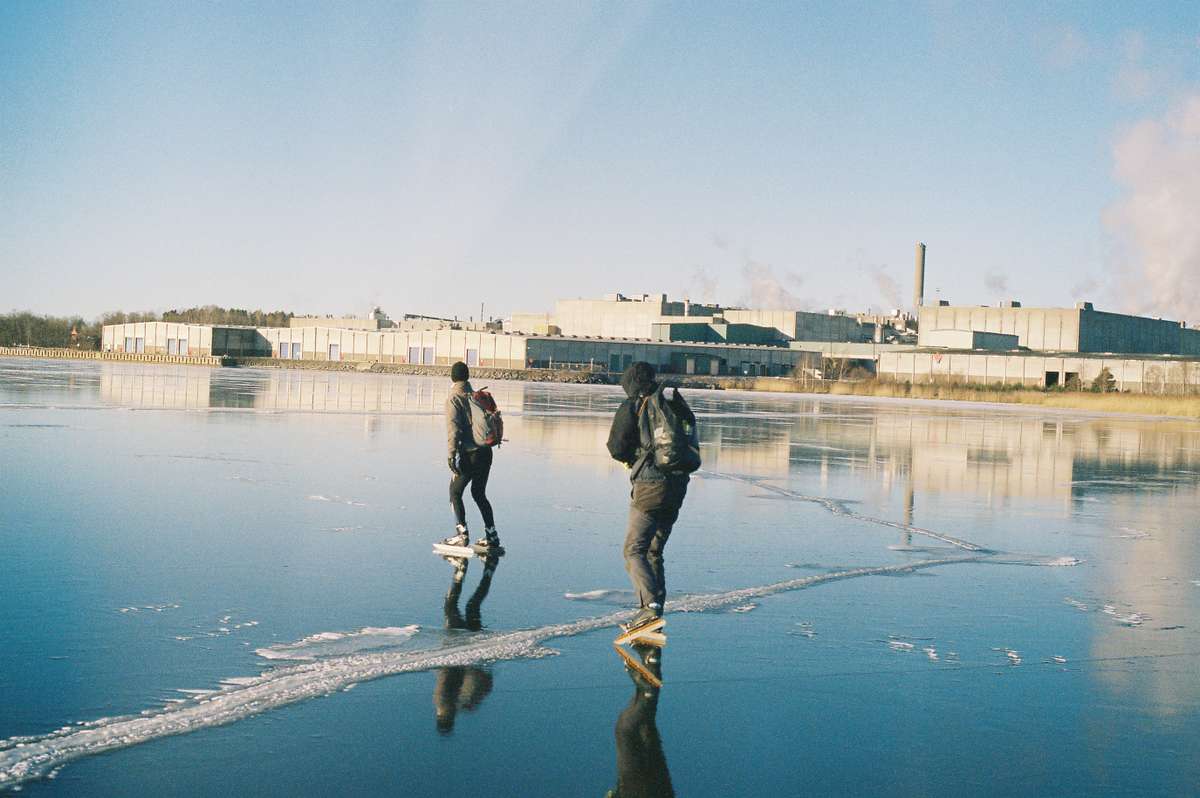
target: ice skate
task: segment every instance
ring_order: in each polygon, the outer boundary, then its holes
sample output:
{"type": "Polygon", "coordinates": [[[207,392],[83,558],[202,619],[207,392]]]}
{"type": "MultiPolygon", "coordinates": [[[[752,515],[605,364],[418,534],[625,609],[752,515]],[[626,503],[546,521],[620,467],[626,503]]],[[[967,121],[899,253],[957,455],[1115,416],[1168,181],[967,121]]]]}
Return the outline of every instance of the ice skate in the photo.
{"type": "MultiPolygon", "coordinates": [[[[661,614],[661,606],[654,603],[641,609],[628,623],[619,625],[622,633],[614,640],[615,644],[620,645],[645,637],[653,633],[657,633],[665,624],[665,620],[661,614]]],[[[662,639],[663,635],[659,634],[655,636],[662,639]]]]}

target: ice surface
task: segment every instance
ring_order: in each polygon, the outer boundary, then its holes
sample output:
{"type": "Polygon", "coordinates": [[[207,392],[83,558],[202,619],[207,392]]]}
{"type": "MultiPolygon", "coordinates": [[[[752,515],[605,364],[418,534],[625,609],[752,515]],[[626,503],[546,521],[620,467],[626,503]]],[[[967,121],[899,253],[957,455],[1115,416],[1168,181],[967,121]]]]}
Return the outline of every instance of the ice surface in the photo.
{"type": "MultiPolygon", "coordinates": [[[[0,441],[5,457],[0,502],[7,571],[0,585],[0,765],[10,786],[94,751],[130,750],[67,767],[68,793],[152,795],[183,761],[192,791],[276,795],[396,792],[398,760],[409,794],[604,794],[611,786],[613,730],[628,682],[608,649],[613,624],[634,601],[620,563],[629,483],[604,450],[608,420],[622,394],[615,388],[504,383],[491,386],[510,423],[489,489],[509,551],[480,610],[481,565],[473,561],[458,593],[428,544],[448,532],[441,406],[445,380],[330,373],[0,361],[0,441]],[[433,727],[430,697],[452,702],[455,675],[497,688],[445,745],[433,727]],[[508,766],[501,772],[454,767],[453,750],[493,750],[508,766]],[[229,723],[273,708],[271,720],[145,746],[137,743],[229,723]],[[367,679],[421,671],[354,692],[367,679]],[[336,698],[301,709],[290,705],[321,694],[336,698]]],[[[1179,764],[1200,760],[1199,625],[1200,425],[965,405],[688,391],[699,417],[704,459],[667,550],[671,613],[667,676],[658,718],[678,795],[771,794],[799,772],[813,794],[883,794],[905,784],[929,794],[1188,794],[1198,775],[1179,764]],[[1034,750],[1055,750],[1055,768],[1006,767],[1002,783],[988,781],[998,762],[1025,762],[1034,750]],[[697,717],[723,717],[739,723],[736,737],[694,724],[697,717]],[[821,718],[821,739],[857,741],[849,748],[816,744],[805,718],[821,718]],[[964,732],[989,741],[968,751],[959,745],[964,732]]]]}

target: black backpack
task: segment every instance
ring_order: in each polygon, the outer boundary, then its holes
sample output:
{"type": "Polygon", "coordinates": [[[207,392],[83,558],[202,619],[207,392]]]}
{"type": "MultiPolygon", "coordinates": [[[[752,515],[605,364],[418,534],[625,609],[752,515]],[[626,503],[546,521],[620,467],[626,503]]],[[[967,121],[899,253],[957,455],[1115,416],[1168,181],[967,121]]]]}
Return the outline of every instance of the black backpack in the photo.
{"type": "Polygon", "coordinates": [[[639,433],[643,448],[658,470],[665,474],[689,474],[700,468],[701,462],[696,424],[689,421],[686,416],[676,411],[673,404],[686,409],[687,405],[675,388],[673,400],[669,401],[664,396],[664,388],[660,385],[654,393],[644,398],[638,413],[639,433]]]}

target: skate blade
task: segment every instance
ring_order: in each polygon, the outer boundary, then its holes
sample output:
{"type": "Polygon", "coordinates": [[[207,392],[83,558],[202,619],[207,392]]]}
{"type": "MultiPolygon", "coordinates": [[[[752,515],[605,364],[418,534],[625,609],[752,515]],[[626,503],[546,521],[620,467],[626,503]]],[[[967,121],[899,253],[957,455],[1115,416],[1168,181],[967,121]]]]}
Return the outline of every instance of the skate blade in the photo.
{"type": "Polygon", "coordinates": [[[623,660],[626,666],[634,670],[651,685],[655,688],[661,688],[663,684],[662,680],[652,672],[641,662],[626,650],[614,644],[614,648],[623,660]]]}
{"type": "Polygon", "coordinates": [[[658,632],[646,632],[633,639],[630,643],[639,644],[645,643],[660,648],[666,647],[667,637],[664,633],[658,632]]]}
{"type": "Polygon", "coordinates": [[[454,546],[442,543],[436,543],[432,545],[434,553],[438,554],[445,557],[468,558],[475,556],[474,550],[470,547],[466,546],[454,546]]]}
{"type": "Polygon", "coordinates": [[[660,617],[636,629],[623,632],[613,641],[617,645],[621,645],[641,637],[649,633],[656,632],[665,625],[665,619],[660,617]]]}
{"type": "Polygon", "coordinates": [[[491,547],[481,546],[477,544],[473,544],[470,548],[477,556],[484,559],[494,557],[499,557],[505,555],[505,549],[499,546],[491,547]]]}

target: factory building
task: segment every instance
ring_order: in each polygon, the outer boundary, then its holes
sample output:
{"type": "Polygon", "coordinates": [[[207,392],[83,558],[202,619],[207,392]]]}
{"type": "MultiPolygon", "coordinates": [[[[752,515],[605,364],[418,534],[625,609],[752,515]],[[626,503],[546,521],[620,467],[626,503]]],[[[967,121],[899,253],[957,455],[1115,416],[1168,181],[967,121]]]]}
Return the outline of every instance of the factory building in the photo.
{"type": "Polygon", "coordinates": [[[257,328],[237,326],[220,326],[167,322],[140,322],[110,325],[102,327],[101,350],[107,352],[160,354],[186,356],[209,355],[252,356],[266,351],[257,328]]]}
{"type": "Polygon", "coordinates": [[[666,294],[645,294],[635,297],[612,294],[602,299],[559,300],[553,313],[514,313],[507,327],[507,331],[527,334],[706,342],[722,341],[785,346],[792,340],[827,342],[868,342],[874,340],[876,326],[835,310],[825,313],[790,310],[759,310],[724,308],[720,306],[668,300],[666,294]]]}
{"type": "Polygon", "coordinates": [[[1130,357],[1084,354],[1064,355],[1025,351],[1003,353],[918,349],[907,351],[882,351],[878,353],[877,374],[882,379],[914,383],[944,383],[1020,385],[1041,388],[1061,387],[1078,390],[1087,389],[1093,386],[1138,393],[1173,394],[1194,393],[1200,389],[1200,361],[1183,357],[1161,356],[1130,357]],[[1107,386],[1099,386],[1097,382],[1106,368],[1112,379],[1107,386]]]}
{"type": "Polygon", "coordinates": [[[1001,307],[950,306],[944,305],[919,307],[919,347],[943,346],[939,341],[946,331],[977,331],[1015,336],[1019,347],[1035,351],[1073,353],[1109,353],[1200,356],[1200,330],[1190,329],[1180,322],[1097,311],[1090,302],[1081,302],[1071,309],[1037,308],[1022,308],[1018,302],[1009,302],[1001,307]]]}
{"type": "Polygon", "coordinates": [[[783,347],[715,341],[702,343],[558,336],[530,336],[483,330],[442,329],[426,330],[364,330],[317,326],[288,328],[225,327],[155,322],[104,326],[102,340],[105,351],[278,358],[296,360],[370,362],[435,366],[448,366],[460,360],[474,367],[506,369],[545,368],[620,371],[636,360],[645,360],[666,373],[715,375],[788,376],[798,369],[818,369],[820,356],[783,347]]]}

